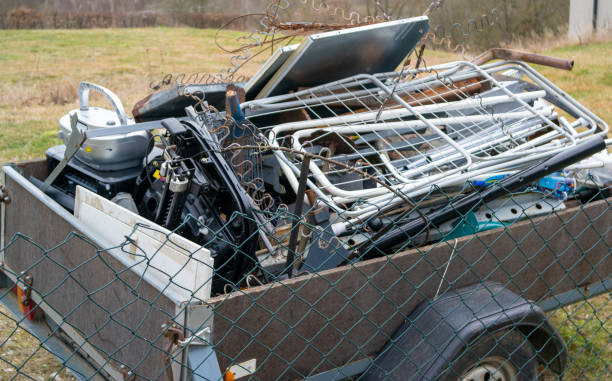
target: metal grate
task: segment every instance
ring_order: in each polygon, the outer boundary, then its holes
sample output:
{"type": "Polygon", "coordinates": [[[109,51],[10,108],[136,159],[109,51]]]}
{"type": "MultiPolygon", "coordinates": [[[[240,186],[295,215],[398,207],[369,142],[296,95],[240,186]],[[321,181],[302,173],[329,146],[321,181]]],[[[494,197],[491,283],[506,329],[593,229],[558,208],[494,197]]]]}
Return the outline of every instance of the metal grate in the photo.
{"type": "Polygon", "coordinates": [[[320,198],[325,199],[338,211],[346,211],[347,216],[370,216],[373,210],[371,204],[393,206],[402,201],[392,191],[399,190],[412,198],[428,192],[432,183],[440,187],[456,186],[476,177],[487,177],[500,173],[514,173],[534,162],[551,156],[593,135],[605,135],[609,129],[606,124],[527,66],[505,62],[480,68],[464,61],[405,73],[373,76],[363,75],[286,95],[243,104],[250,120],[259,126],[267,137],[271,147],[286,147],[294,150],[288,154],[276,150],[276,156],[293,189],[297,191],[302,152],[323,156],[329,160],[312,160],[309,167],[314,179],[308,185],[320,198]],[[357,169],[384,182],[388,188],[352,172],[346,166],[357,169]],[[293,118],[291,122],[266,126],[266,121],[277,121],[283,118],[293,118]],[[555,104],[572,111],[572,115],[561,115],[555,104]],[[339,167],[334,162],[346,164],[339,167]]]}

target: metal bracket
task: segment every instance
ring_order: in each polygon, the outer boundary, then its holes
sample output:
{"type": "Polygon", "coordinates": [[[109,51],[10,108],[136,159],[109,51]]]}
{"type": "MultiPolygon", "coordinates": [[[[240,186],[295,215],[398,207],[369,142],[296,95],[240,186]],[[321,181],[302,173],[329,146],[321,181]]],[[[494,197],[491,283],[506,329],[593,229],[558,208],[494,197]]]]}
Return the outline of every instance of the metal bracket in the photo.
{"type": "Polygon", "coordinates": [[[0,185],[0,203],[9,204],[11,201],[10,196],[8,190],[4,185],[0,185]]]}
{"type": "Polygon", "coordinates": [[[24,277],[24,285],[25,285],[24,289],[24,293],[21,300],[22,303],[27,302],[31,300],[33,282],[33,278],[31,274],[26,274],[24,277]]]}
{"type": "Polygon", "coordinates": [[[185,304],[175,320],[181,324],[185,330],[184,338],[178,342],[178,345],[183,347],[189,345],[211,346],[212,342],[213,322],[213,312],[210,306],[203,304],[185,304]]]}
{"type": "MultiPolygon", "coordinates": [[[[165,354],[166,375],[170,381],[181,381],[184,376],[182,369],[175,367],[176,363],[171,359],[175,356],[182,356],[181,363],[193,365],[199,374],[215,375],[209,379],[219,379],[221,374],[212,345],[213,312],[210,306],[203,304],[194,304],[184,303],[179,308],[173,321],[162,325],[163,335],[168,338],[169,344],[165,354]]],[[[193,377],[197,380],[204,379],[200,377],[193,377]]]]}
{"type": "Polygon", "coordinates": [[[182,347],[187,355],[183,361],[187,363],[195,381],[202,381],[212,379],[222,379],[222,374],[213,345],[213,324],[214,312],[211,306],[206,304],[190,304],[186,303],[182,311],[186,315],[182,316],[187,337],[183,341],[179,341],[178,345],[182,347]]]}
{"type": "Polygon", "coordinates": [[[201,330],[183,340],[179,340],[177,343],[178,345],[183,347],[189,345],[198,345],[209,346],[211,342],[212,336],[212,331],[211,327],[206,326],[201,330]]]}
{"type": "Polygon", "coordinates": [[[164,360],[166,371],[166,376],[169,381],[173,381],[175,379],[172,365],[172,353],[173,347],[178,346],[180,341],[184,340],[184,330],[177,324],[169,322],[162,325],[163,334],[168,340],[168,347],[164,351],[164,360]]]}
{"type": "Polygon", "coordinates": [[[128,367],[123,364],[122,364],[118,366],[119,371],[123,376],[124,381],[131,381],[135,380],[136,376],[135,375],[128,367]]]}
{"type": "Polygon", "coordinates": [[[40,316],[40,311],[37,315],[35,310],[36,303],[32,299],[32,294],[33,278],[31,274],[22,274],[24,279],[20,282],[24,286],[18,285],[17,289],[17,293],[19,308],[22,315],[31,320],[38,320],[36,315],[40,316]]]}
{"type": "Polygon", "coordinates": [[[64,157],[47,178],[40,188],[45,193],[61,173],[81,147],[87,138],[85,136],[77,127],[78,122],[77,113],[70,114],[71,131],[72,130],[69,141],[66,145],[66,149],[64,157]]]}

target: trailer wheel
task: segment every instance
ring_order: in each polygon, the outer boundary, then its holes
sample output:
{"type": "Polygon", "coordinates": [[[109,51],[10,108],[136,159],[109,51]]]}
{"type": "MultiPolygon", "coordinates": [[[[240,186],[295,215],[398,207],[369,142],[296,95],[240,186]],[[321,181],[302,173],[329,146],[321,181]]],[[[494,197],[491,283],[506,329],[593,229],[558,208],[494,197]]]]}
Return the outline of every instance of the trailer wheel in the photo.
{"type": "Polygon", "coordinates": [[[528,339],[520,331],[513,330],[487,334],[475,342],[467,346],[465,350],[450,364],[449,368],[444,371],[439,379],[441,381],[508,381],[513,380],[528,381],[537,379],[537,359],[533,348],[528,339]]]}

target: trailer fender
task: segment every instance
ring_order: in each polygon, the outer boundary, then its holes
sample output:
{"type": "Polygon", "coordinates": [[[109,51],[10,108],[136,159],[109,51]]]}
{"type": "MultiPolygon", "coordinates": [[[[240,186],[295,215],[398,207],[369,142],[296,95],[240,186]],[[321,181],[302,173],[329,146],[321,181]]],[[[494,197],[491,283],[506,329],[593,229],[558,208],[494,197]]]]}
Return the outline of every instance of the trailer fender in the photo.
{"type": "Polygon", "coordinates": [[[566,367],[567,349],[563,340],[548,320],[543,310],[536,304],[516,294],[497,283],[487,282],[447,292],[438,298],[422,302],[408,317],[404,323],[395,333],[365,373],[365,380],[377,380],[388,379],[407,380],[411,379],[426,380],[436,379],[465,348],[467,344],[482,336],[503,330],[518,329],[529,341],[537,353],[539,363],[545,364],[557,374],[562,374],[566,367]]]}

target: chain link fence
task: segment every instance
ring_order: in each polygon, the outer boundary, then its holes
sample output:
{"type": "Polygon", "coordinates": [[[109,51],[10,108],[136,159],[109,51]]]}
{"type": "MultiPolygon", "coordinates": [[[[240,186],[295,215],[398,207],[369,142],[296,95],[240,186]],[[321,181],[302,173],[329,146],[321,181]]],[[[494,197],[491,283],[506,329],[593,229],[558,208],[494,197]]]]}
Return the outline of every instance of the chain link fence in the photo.
{"type": "MultiPolygon", "coordinates": [[[[318,228],[310,221],[285,211],[266,213],[265,220],[281,220],[293,228],[271,237],[278,256],[257,260],[221,234],[214,238],[231,246],[234,252],[221,263],[212,263],[183,247],[177,237],[143,225],[137,226],[114,247],[102,249],[80,226],[75,226],[13,179],[10,169],[5,183],[13,200],[5,207],[6,219],[2,293],[3,313],[15,326],[4,330],[2,364],[4,378],[30,378],[40,355],[50,350],[62,364],[50,378],[67,379],[66,369],[79,379],[211,379],[219,370],[248,375],[255,379],[301,379],[323,373],[328,379],[391,376],[396,379],[531,379],[563,376],[567,379],[608,379],[610,372],[610,215],[609,188],[591,187],[565,207],[544,195],[512,192],[505,194],[506,211],[484,205],[462,215],[450,232],[428,224],[421,233],[445,237],[430,245],[393,250],[389,255],[361,261],[348,260],[349,264],[321,272],[304,271],[304,251],[291,247],[291,233],[300,230],[299,246],[318,228]],[[28,357],[12,357],[8,349],[25,341],[22,329],[30,332],[40,344],[28,357]],[[475,215],[491,213],[502,226],[473,235],[468,233],[482,228],[475,215]],[[207,269],[214,275],[201,284],[186,285],[191,266],[207,269]],[[164,257],[169,246],[185,255],[176,272],[164,257]],[[248,272],[236,278],[231,274],[235,260],[248,258],[248,272]],[[163,238],[160,246],[150,251],[138,244],[145,237],[163,238]],[[300,269],[288,280],[285,267],[290,256],[289,266],[300,269]],[[447,348],[458,345],[460,349],[449,352],[447,348]],[[213,298],[202,298],[212,289],[213,298]],[[527,206],[521,197],[531,198],[527,206]],[[509,213],[509,221],[499,214],[509,213]]],[[[320,206],[305,211],[309,217],[320,211],[320,206]]],[[[444,204],[461,196],[443,195],[444,204]]],[[[253,218],[236,214],[228,221],[253,218]]],[[[430,208],[418,203],[414,206],[424,211],[430,208]]],[[[402,229],[401,222],[394,222],[393,229],[402,229]]],[[[332,248],[334,243],[317,243],[332,248]]]]}

